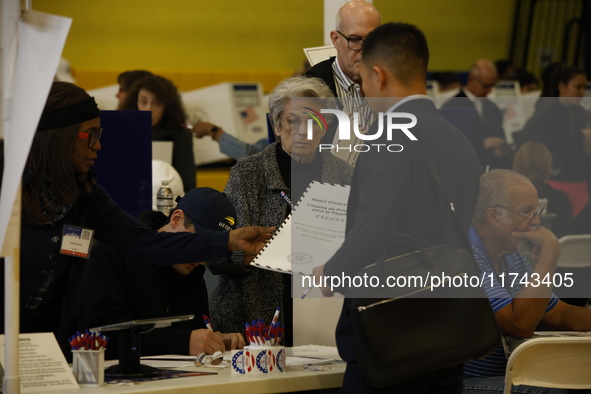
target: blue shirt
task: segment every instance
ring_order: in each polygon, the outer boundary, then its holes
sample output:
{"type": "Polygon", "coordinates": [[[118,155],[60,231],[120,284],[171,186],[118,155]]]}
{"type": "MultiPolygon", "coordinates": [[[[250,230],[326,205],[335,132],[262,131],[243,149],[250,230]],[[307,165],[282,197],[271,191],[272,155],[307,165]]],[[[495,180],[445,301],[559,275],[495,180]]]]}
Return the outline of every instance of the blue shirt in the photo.
{"type": "Polygon", "coordinates": [[[227,133],[223,133],[219,140],[220,151],[224,154],[235,160],[247,157],[260,152],[267,146],[270,144],[267,137],[261,139],[252,144],[247,143],[227,133]]]}
{"type": "MultiPolygon", "coordinates": [[[[505,273],[504,288],[500,282],[496,270],[474,227],[470,227],[468,236],[475,259],[484,275],[484,287],[494,313],[495,313],[512,303],[513,297],[517,295],[523,286],[519,282],[524,275],[531,276],[532,268],[523,255],[516,253],[505,256],[503,264],[505,273]],[[508,274],[517,273],[517,278],[508,274]]],[[[495,351],[483,358],[467,362],[464,366],[464,372],[466,377],[481,377],[504,376],[507,362],[502,344],[499,345],[495,351]]],[[[545,312],[548,312],[556,306],[559,300],[557,296],[552,293],[545,312]]]]}

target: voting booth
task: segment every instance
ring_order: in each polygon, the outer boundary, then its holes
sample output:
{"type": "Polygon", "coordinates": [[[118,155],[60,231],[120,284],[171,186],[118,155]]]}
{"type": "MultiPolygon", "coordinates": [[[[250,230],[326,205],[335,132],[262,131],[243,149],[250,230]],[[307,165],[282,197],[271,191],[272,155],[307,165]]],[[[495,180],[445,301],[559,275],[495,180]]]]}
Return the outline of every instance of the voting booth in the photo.
{"type": "MultiPolygon", "coordinates": [[[[260,83],[248,83],[226,82],[188,92],[182,93],[181,97],[187,114],[187,124],[192,125],[200,121],[204,121],[220,126],[226,133],[230,134],[247,143],[253,143],[267,136],[266,114],[267,110],[263,100],[262,87],[260,83]]],[[[195,164],[200,165],[207,164],[227,159],[229,158],[220,152],[218,143],[207,137],[193,140],[195,164]]]]}
{"type": "Polygon", "coordinates": [[[101,111],[101,125],[104,129],[101,139],[101,150],[93,168],[97,173],[97,181],[123,209],[135,217],[152,207],[152,158],[151,113],[143,111],[101,111]]]}
{"type": "Polygon", "coordinates": [[[100,110],[116,110],[118,105],[118,99],[115,97],[119,90],[119,85],[115,84],[87,91],[90,96],[94,98],[100,110]]]}
{"type": "Polygon", "coordinates": [[[513,143],[513,133],[522,129],[525,124],[524,111],[520,97],[520,85],[518,81],[514,80],[499,80],[494,87],[490,98],[499,108],[503,114],[503,128],[505,132],[505,139],[509,144],[513,143]]]}

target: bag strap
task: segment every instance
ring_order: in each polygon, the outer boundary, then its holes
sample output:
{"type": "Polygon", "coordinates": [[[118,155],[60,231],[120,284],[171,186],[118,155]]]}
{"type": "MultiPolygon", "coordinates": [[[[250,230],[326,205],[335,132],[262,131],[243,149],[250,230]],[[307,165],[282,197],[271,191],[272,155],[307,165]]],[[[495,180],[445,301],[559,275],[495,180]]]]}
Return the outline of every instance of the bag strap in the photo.
{"type": "Polygon", "coordinates": [[[468,235],[462,227],[455,213],[455,208],[452,202],[448,199],[442,186],[440,182],[428,161],[421,150],[417,146],[417,150],[420,156],[423,161],[431,179],[436,186],[440,196],[443,198],[443,201],[447,207],[446,210],[451,215],[454,226],[460,242],[468,251],[472,250],[471,246],[468,241],[468,235]]]}

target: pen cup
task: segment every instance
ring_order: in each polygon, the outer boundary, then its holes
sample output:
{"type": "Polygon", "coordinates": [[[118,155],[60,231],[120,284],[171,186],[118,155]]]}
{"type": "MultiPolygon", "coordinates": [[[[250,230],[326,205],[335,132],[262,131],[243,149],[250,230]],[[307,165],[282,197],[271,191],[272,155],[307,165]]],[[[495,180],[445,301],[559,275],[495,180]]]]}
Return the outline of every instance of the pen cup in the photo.
{"type": "Polygon", "coordinates": [[[105,350],[104,348],[100,350],[72,350],[73,356],[73,374],[78,383],[82,387],[97,387],[103,385],[104,381],[104,354],[105,350]]]}
{"type": "Polygon", "coordinates": [[[232,350],[232,360],[231,358],[232,373],[239,374],[264,374],[284,372],[286,367],[286,355],[284,346],[254,346],[250,345],[241,350],[232,350]]]}

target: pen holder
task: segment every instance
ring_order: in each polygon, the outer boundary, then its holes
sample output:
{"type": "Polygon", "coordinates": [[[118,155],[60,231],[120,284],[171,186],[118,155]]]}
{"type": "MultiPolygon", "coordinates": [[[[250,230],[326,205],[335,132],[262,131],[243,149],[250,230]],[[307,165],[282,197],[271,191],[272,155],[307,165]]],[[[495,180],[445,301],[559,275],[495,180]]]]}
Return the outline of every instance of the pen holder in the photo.
{"type": "Polygon", "coordinates": [[[233,350],[232,353],[231,365],[233,374],[259,374],[280,373],[285,371],[286,365],[286,355],[284,346],[254,346],[250,345],[241,350],[233,350]]]}
{"type": "Polygon", "coordinates": [[[82,387],[97,387],[103,385],[104,381],[104,354],[105,350],[104,348],[100,350],[72,350],[73,356],[73,374],[78,383],[82,387]]]}

